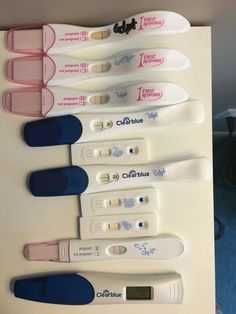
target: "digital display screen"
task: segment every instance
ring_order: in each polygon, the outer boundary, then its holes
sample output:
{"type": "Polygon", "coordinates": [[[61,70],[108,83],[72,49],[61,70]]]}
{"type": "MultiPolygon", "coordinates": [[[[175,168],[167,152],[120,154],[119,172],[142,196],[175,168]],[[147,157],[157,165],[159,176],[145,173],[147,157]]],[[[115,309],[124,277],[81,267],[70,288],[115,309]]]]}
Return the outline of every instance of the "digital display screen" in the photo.
{"type": "Polygon", "coordinates": [[[133,286],[129,287],[126,287],[126,299],[129,300],[151,300],[152,298],[151,291],[151,287],[149,286],[143,286],[135,287],[137,286],[133,286]]]}

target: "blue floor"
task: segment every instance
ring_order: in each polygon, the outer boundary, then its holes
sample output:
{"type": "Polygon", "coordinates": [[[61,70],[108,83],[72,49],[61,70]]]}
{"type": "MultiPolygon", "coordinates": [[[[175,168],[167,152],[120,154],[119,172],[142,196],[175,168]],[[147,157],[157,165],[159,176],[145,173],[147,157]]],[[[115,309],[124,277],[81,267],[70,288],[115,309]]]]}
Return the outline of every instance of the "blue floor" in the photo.
{"type": "Polygon", "coordinates": [[[224,224],[224,234],[220,239],[216,241],[215,247],[216,259],[216,293],[217,303],[219,304],[223,314],[236,314],[236,188],[232,188],[224,185],[216,184],[214,189],[215,205],[215,216],[224,224]]]}

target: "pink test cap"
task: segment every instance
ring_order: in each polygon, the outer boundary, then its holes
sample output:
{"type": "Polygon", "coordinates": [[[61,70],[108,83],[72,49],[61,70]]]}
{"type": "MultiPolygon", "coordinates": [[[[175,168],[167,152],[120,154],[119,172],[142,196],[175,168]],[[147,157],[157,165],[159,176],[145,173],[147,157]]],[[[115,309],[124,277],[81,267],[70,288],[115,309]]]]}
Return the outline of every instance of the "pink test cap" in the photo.
{"type": "Polygon", "coordinates": [[[12,82],[21,84],[39,86],[46,85],[49,80],[54,76],[56,69],[55,63],[50,57],[46,56],[28,56],[30,57],[15,58],[7,61],[5,67],[5,74],[7,79],[12,82]]]}
{"type": "Polygon", "coordinates": [[[25,258],[31,261],[52,261],[65,262],[69,262],[69,242],[68,240],[65,240],[61,241],[56,241],[52,242],[40,243],[28,244],[24,246],[23,253],[25,258]]]}
{"type": "Polygon", "coordinates": [[[30,26],[20,27],[14,28],[6,32],[5,42],[7,49],[13,52],[25,54],[42,54],[47,53],[48,49],[52,47],[55,41],[56,36],[54,31],[52,27],[48,25],[38,25],[34,26],[30,26]]]}
{"type": "Polygon", "coordinates": [[[3,96],[3,107],[5,111],[14,114],[26,116],[39,117],[43,117],[47,115],[47,114],[52,108],[54,104],[54,98],[52,93],[49,89],[45,88],[23,88],[19,89],[15,89],[6,91],[3,96]]]}

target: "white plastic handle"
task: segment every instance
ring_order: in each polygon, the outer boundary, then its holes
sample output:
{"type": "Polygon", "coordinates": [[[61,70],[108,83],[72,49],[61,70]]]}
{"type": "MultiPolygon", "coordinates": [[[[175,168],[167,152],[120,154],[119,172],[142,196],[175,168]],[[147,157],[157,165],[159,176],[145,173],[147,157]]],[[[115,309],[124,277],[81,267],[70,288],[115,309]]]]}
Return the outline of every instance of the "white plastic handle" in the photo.
{"type": "Polygon", "coordinates": [[[127,53],[110,59],[106,59],[99,61],[90,61],[61,56],[43,57],[43,68],[46,69],[43,76],[43,83],[49,85],[61,85],[74,83],[94,78],[121,75],[125,75],[136,72],[159,71],[167,71],[182,70],[187,68],[191,65],[189,59],[179,52],[171,49],[161,49],[150,49],[127,53]]]}
{"type": "Polygon", "coordinates": [[[115,189],[121,189],[125,187],[134,188],[141,187],[150,183],[154,185],[161,182],[176,181],[188,182],[191,181],[209,181],[212,177],[212,166],[210,160],[205,157],[197,157],[199,158],[188,159],[170,162],[153,163],[151,164],[135,166],[134,167],[128,166],[95,166],[91,165],[82,167],[86,172],[89,179],[88,186],[84,193],[90,193],[115,189]]]}
{"type": "Polygon", "coordinates": [[[15,83],[37,86],[66,85],[73,84],[95,78],[111,78],[118,75],[124,75],[142,72],[159,71],[182,70],[187,68],[190,64],[189,59],[179,52],[175,50],[167,49],[155,49],[140,50],[133,52],[127,52],[113,58],[95,61],[91,61],[58,55],[50,56],[27,56],[27,57],[11,59],[6,62],[5,73],[7,79],[15,83]]]}
{"type": "Polygon", "coordinates": [[[126,18],[116,23],[107,26],[99,27],[84,27],[72,25],[60,24],[45,24],[42,28],[34,29],[27,26],[14,28],[7,32],[6,37],[6,45],[9,50],[16,53],[33,54],[67,54],[74,55],[83,48],[103,46],[109,49],[109,44],[116,43],[118,50],[122,49],[125,40],[130,40],[138,36],[143,37],[149,35],[156,35],[180,33],[190,30],[190,23],[182,16],[174,12],[162,11],[153,11],[140,14],[126,18]]]}
{"type": "Polygon", "coordinates": [[[96,260],[111,259],[133,258],[160,259],[169,259],[174,258],[182,254],[184,250],[184,246],[182,240],[176,237],[172,236],[161,236],[159,237],[154,237],[140,238],[122,241],[118,240],[69,240],[69,250],[70,262],[76,262],[96,260]]]}
{"type": "Polygon", "coordinates": [[[95,296],[92,302],[92,304],[130,304],[134,303],[139,304],[180,304],[183,302],[184,292],[183,283],[180,275],[176,273],[163,274],[159,275],[154,274],[148,275],[128,275],[96,273],[88,273],[84,274],[80,274],[85,277],[92,285],[95,291],[95,296]],[[137,294],[140,290],[141,295],[141,299],[135,298],[128,298],[128,287],[137,287],[137,294]],[[145,290],[151,291],[146,298],[142,298],[142,287],[145,290]]]}
{"type": "Polygon", "coordinates": [[[95,46],[103,44],[118,42],[122,42],[125,40],[129,40],[133,37],[139,36],[156,35],[172,34],[185,32],[190,29],[190,24],[184,17],[174,12],[162,11],[153,11],[149,12],[143,13],[124,19],[121,21],[108,26],[105,26],[97,28],[88,28],[70,25],[53,24],[45,25],[43,28],[43,32],[44,52],[51,54],[56,54],[69,52],[73,52],[81,48],[95,46]]]}
{"type": "Polygon", "coordinates": [[[40,88],[31,88],[33,87],[24,88],[10,89],[4,93],[3,104],[5,111],[14,114],[29,116],[34,116],[49,117],[86,112],[113,112],[115,108],[121,109],[127,111],[132,111],[151,106],[162,106],[180,103],[185,101],[190,97],[185,89],[178,85],[170,83],[148,82],[150,83],[141,83],[137,85],[125,86],[123,88],[104,90],[97,92],[87,92],[74,89],[55,86],[40,88]]]}
{"type": "Polygon", "coordinates": [[[155,108],[134,113],[116,113],[112,114],[104,113],[105,114],[98,113],[94,117],[90,114],[84,114],[76,115],[83,125],[83,133],[77,142],[84,142],[93,141],[99,139],[103,140],[107,137],[118,136],[123,133],[133,132],[137,130],[154,127],[162,127],[188,125],[195,124],[199,124],[203,122],[205,117],[205,111],[204,106],[199,100],[194,100],[186,102],[177,105],[160,108],[155,107],[155,108]]]}
{"type": "Polygon", "coordinates": [[[136,85],[124,87],[119,89],[107,90],[95,93],[83,92],[78,90],[59,87],[50,87],[42,89],[42,95],[44,95],[42,106],[42,115],[48,117],[85,112],[93,112],[96,110],[105,110],[111,108],[122,108],[126,109],[127,107],[131,110],[142,108],[142,106],[162,106],[176,104],[186,101],[189,97],[188,92],[182,87],[176,84],[168,83],[151,82],[149,83],[143,83],[136,85]],[[51,99],[53,99],[53,106],[51,100],[51,99]]]}

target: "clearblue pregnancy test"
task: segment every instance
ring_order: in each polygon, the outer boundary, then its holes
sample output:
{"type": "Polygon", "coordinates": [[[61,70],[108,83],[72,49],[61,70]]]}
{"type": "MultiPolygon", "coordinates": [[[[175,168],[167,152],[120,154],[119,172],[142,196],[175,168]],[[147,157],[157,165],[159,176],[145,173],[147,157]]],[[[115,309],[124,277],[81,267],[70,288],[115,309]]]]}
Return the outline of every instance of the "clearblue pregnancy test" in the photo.
{"type": "Polygon", "coordinates": [[[29,27],[19,27],[11,30],[6,33],[6,45],[9,50],[17,53],[34,54],[41,54],[45,53],[52,54],[63,54],[77,51],[86,47],[94,47],[104,44],[110,44],[120,42],[123,47],[124,40],[129,40],[138,36],[156,35],[163,34],[172,34],[185,32],[190,29],[190,24],[184,17],[174,12],[162,11],[152,11],[132,16],[114,24],[102,27],[84,27],[72,25],[58,24],[46,24],[38,29],[33,29],[29,27]]]}
{"type": "Polygon", "coordinates": [[[106,77],[112,79],[112,77],[119,75],[124,75],[141,72],[150,73],[150,71],[165,71],[182,70],[187,68],[191,65],[189,59],[179,52],[175,50],[167,49],[161,49],[154,48],[150,49],[128,52],[112,58],[96,61],[89,61],[60,55],[46,56],[29,56],[7,60],[5,67],[5,75],[7,79],[14,83],[37,86],[66,85],[95,78],[106,77]]]}
{"type": "Polygon", "coordinates": [[[156,275],[158,274],[140,275],[131,275],[96,273],[83,273],[81,274],[73,273],[48,275],[15,280],[14,285],[14,293],[15,297],[33,301],[56,304],[76,305],[93,304],[143,304],[181,304],[183,300],[184,292],[182,280],[180,275],[175,273],[156,275]]]}
{"type": "Polygon", "coordinates": [[[163,162],[141,165],[132,166],[116,165],[112,166],[106,165],[92,165],[80,167],[75,166],[37,171],[32,173],[29,179],[29,188],[32,194],[36,196],[50,196],[73,195],[78,195],[82,193],[91,193],[109,190],[118,190],[126,187],[133,188],[138,188],[150,184],[154,184],[159,182],[178,181],[207,181],[211,179],[212,173],[211,162],[205,157],[188,159],[170,162],[163,162]]]}
{"type": "Polygon", "coordinates": [[[132,110],[140,108],[144,105],[149,106],[160,106],[176,104],[183,102],[189,99],[189,95],[185,89],[175,84],[169,83],[150,82],[116,89],[105,90],[96,93],[92,92],[79,91],[79,90],[60,87],[48,87],[40,88],[34,87],[9,90],[4,93],[3,106],[7,112],[20,115],[31,116],[47,117],[84,112],[88,112],[102,109],[123,107],[132,110]]]}
{"type": "Polygon", "coordinates": [[[144,110],[139,112],[129,113],[102,113],[94,115],[90,114],[69,115],[33,121],[25,124],[24,131],[24,139],[29,146],[46,146],[68,144],[73,144],[79,142],[85,142],[94,141],[98,139],[103,139],[110,136],[118,136],[122,133],[135,132],[133,131],[154,127],[177,126],[185,126],[188,124],[199,124],[204,121],[205,115],[204,105],[199,100],[193,100],[173,106],[169,106],[161,108],[154,108],[150,110],[144,110]]]}
{"type": "Polygon", "coordinates": [[[182,240],[172,235],[164,235],[157,237],[149,237],[126,240],[84,240],[74,239],[40,243],[32,243],[24,246],[24,257],[31,261],[43,261],[66,262],[81,262],[111,259],[121,259],[125,258],[140,259],[140,258],[161,260],[174,258],[182,254],[184,250],[184,246],[182,240]]]}

